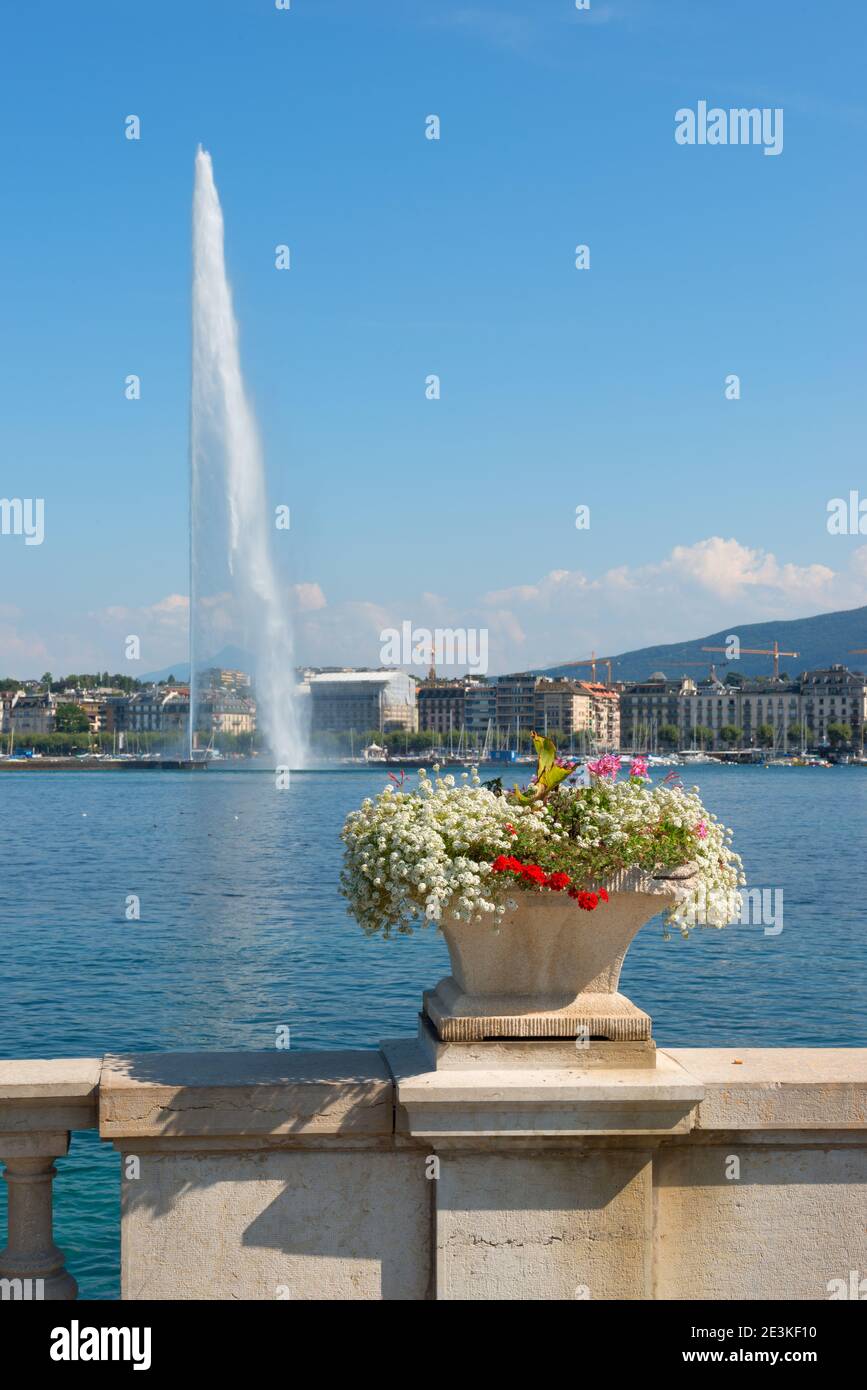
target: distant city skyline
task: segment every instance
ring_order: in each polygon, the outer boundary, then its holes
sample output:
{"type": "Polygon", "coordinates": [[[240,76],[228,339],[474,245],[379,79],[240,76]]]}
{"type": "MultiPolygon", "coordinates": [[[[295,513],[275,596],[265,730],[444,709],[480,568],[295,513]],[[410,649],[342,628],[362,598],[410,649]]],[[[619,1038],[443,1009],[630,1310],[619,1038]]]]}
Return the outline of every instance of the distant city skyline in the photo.
{"type": "Polygon", "coordinates": [[[263,435],[271,505],[289,507],[292,525],[276,541],[301,664],[378,665],[382,631],[411,624],[487,631],[491,673],[530,669],[755,622],[805,617],[867,603],[867,491],[863,463],[863,164],[867,106],[839,96],[859,89],[867,16],[852,6],[805,35],[783,0],[712,7],[599,0],[583,13],[564,1],[360,7],[344,0],[242,8],[232,0],[155,1],[142,12],[95,0],[83,11],[17,11],[5,21],[11,64],[0,92],[0,140],[5,141],[0,384],[0,498],[43,501],[41,544],[0,527],[0,676],[104,668],[134,676],[186,660],[190,210],[194,151],[201,140],[211,150],[221,191],[244,367],[263,435]],[[785,144],[773,159],[757,148],[679,145],[675,113],[703,107],[784,110],[785,144]],[[856,494],[846,527],[831,504],[856,494]],[[141,638],[140,660],[124,660],[128,634],[141,638]],[[276,269],[275,249],[290,248],[291,270],[276,269]],[[577,246],[589,247],[589,269],[575,269],[577,246]],[[129,376],[140,379],[140,400],[124,395],[129,376]],[[425,138],[431,113],[440,119],[439,140],[425,138]],[[740,399],[725,394],[732,373],[740,379],[740,399]],[[439,377],[440,399],[425,394],[430,376],[439,377]],[[134,113],[141,138],[125,138],[134,113]]]}
{"type": "MultiPolygon", "coordinates": [[[[867,639],[867,605],[855,609],[835,611],[804,619],[735,625],[667,645],[652,645],[626,652],[570,653],[563,661],[521,669],[543,675],[616,682],[642,680],[654,673],[690,675],[702,680],[698,668],[726,675],[730,671],[746,679],[770,677],[776,672],[790,679],[807,670],[842,666],[860,673],[867,665],[867,648],[855,645],[867,639]]],[[[371,663],[331,662],[296,664],[298,678],[304,671],[379,670],[406,671],[419,681],[429,677],[494,681],[515,672],[480,671],[467,666],[447,670],[433,662],[416,663],[414,668],[402,662],[383,660],[371,663]]],[[[229,645],[213,655],[211,662],[198,667],[197,684],[255,683],[255,660],[250,652],[229,645]]],[[[170,677],[178,683],[189,683],[189,662],[184,658],[161,669],[134,673],[109,672],[141,684],[164,682],[170,677]]],[[[80,662],[72,669],[51,672],[53,684],[86,671],[80,662]]],[[[39,677],[7,672],[0,682],[16,674],[23,683],[38,684],[39,677]]]]}

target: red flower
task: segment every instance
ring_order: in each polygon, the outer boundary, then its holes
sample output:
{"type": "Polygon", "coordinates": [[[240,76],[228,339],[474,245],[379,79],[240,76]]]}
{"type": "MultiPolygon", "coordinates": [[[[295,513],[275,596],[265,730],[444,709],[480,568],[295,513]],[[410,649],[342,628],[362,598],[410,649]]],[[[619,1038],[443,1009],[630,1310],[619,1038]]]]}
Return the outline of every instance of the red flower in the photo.
{"type": "Polygon", "coordinates": [[[508,871],[518,873],[523,873],[525,867],[514,856],[507,856],[499,855],[493,862],[491,866],[493,872],[500,873],[508,871]]]}
{"type": "Polygon", "coordinates": [[[570,876],[563,872],[554,872],[549,877],[547,881],[548,887],[554,891],[561,891],[567,887],[571,881],[570,876]]]}
{"type": "Polygon", "coordinates": [[[522,866],[520,871],[522,877],[529,881],[542,886],[546,880],[546,875],[539,865],[533,864],[522,866]]]}
{"type": "Polygon", "coordinates": [[[601,900],[607,901],[607,892],[603,889],[598,892],[589,892],[571,888],[568,892],[569,896],[577,901],[579,906],[582,910],[590,911],[595,910],[601,900]]]}
{"type": "Polygon", "coordinates": [[[505,827],[508,833],[516,836],[517,832],[512,824],[507,823],[505,827]]]}

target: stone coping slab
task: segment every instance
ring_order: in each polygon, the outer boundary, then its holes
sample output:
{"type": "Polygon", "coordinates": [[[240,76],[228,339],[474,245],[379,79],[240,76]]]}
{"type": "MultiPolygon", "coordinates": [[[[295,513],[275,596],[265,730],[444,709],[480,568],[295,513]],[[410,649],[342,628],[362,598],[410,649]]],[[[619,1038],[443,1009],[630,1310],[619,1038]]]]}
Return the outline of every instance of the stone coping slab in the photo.
{"type": "Polygon", "coordinates": [[[705,1085],[705,1097],[698,1106],[696,1130],[760,1130],[859,1129],[867,1126],[867,1049],[851,1048],[669,1048],[665,1052],[705,1085]]]}
{"type": "Polygon", "coordinates": [[[97,1098],[102,1060],[98,1058],[73,1058],[69,1059],[36,1059],[0,1060],[0,1134],[49,1133],[96,1127],[97,1121],[97,1098]]]}
{"type": "Polygon", "coordinates": [[[30,1101],[36,1099],[78,1099],[86,1101],[94,1097],[98,1086],[102,1064],[102,1058],[73,1058],[69,1059],[40,1059],[0,1060],[0,1102],[30,1101]]]}
{"type": "Polygon", "coordinates": [[[211,1148],[225,1138],[261,1145],[346,1136],[348,1142],[366,1143],[392,1134],[396,1126],[401,1135],[548,1135],[657,1133],[736,1131],[783,1135],[795,1131],[857,1132],[867,1127],[867,1048],[660,1048],[656,1068],[575,1067],[515,1065],[521,1044],[503,1067],[502,1045],[490,1045],[491,1066],[484,1065],[485,1043],[473,1049],[472,1066],[437,1066],[412,1038],[384,1043],[385,1058],[376,1050],[245,1053],[151,1053],[105,1058],[0,1060],[0,1135],[50,1134],[100,1125],[104,1139],[202,1139],[211,1148]]]}
{"type": "Polygon", "coordinates": [[[106,1057],[100,1087],[99,1125],[101,1137],[114,1140],[141,1137],[183,1138],[226,1136],[392,1135],[393,1129],[393,1083],[381,1054],[374,1050],[298,1052],[151,1053],[106,1057]]]}
{"type": "Polygon", "coordinates": [[[704,1097],[704,1086],[671,1057],[661,1054],[656,1067],[586,1068],[452,1068],[432,1070],[429,1057],[417,1040],[395,1039],[380,1044],[396,1081],[397,1131],[422,1136],[572,1135],[665,1134],[689,1132],[696,1104],[704,1097]]]}

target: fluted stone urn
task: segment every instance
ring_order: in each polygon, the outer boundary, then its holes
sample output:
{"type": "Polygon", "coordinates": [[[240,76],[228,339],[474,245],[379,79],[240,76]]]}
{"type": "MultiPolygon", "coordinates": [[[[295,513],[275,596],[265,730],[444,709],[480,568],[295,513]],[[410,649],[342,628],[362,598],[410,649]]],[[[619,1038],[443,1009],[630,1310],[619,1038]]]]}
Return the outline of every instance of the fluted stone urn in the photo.
{"type": "Polygon", "coordinates": [[[574,1039],[580,1036],[613,1041],[647,1042],[651,1035],[651,1018],[618,991],[619,979],[625,955],[637,932],[648,920],[691,892],[697,870],[691,864],[660,877],[637,870],[624,871],[605,885],[610,897],[593,911],[583,910],[564,893],[515,891],[518,908],[501,918],[498,932],[485,923],[444,922],[441,927],[449,949],[452,973],[424,996],[425,1013],[442,1043],[471,1043],[497,1040],[574,1039]]]}

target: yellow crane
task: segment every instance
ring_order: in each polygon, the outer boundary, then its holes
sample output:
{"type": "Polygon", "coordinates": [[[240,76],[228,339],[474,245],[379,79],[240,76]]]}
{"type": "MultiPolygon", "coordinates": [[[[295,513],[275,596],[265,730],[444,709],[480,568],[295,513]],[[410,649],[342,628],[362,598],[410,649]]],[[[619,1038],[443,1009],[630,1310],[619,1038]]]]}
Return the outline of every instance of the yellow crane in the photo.
{"type": "MultiPolygon", "coordinates": [[[[768,655],[773,656],[773,678],[779,678],[779,657],[786,657],[796,658],[801,654],[796,651],[784,651],[779,648],[777,641],[774,641],[773,648],[767,649],[739,648],[739,655],[749,654],[768,655]]],[[[718,646],[703,646],[702,650],[713,652],[720,652],[728,654],[729,648],[718,646]]]]}
{"type": "Polygon", "coordinates": [[[612,663],[613,659],[597,657],[595,652],[591,652],[590,659],[565,663],[567,666],[582,667],[590,666],[591,670],[591,677],[594,684],[597,680],[596,671],[597,664],[607,666],[608,676],[608,684],[611,685],[612,681],[612,663]]]}

